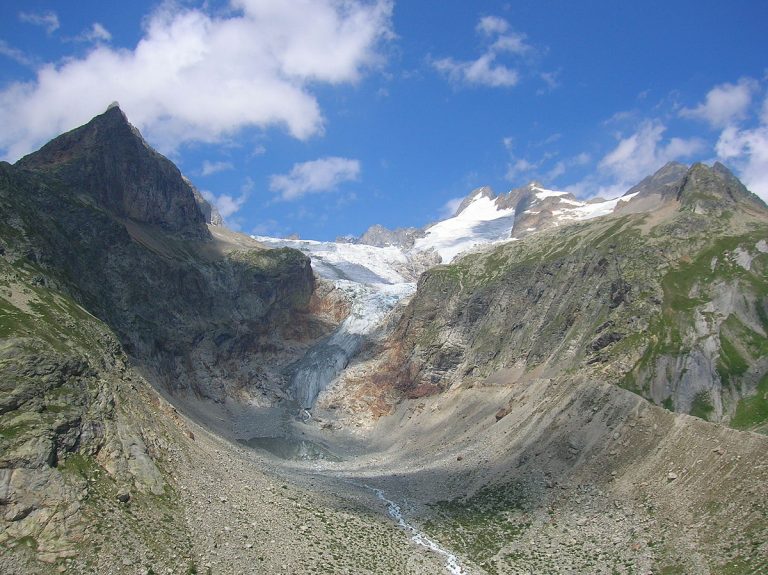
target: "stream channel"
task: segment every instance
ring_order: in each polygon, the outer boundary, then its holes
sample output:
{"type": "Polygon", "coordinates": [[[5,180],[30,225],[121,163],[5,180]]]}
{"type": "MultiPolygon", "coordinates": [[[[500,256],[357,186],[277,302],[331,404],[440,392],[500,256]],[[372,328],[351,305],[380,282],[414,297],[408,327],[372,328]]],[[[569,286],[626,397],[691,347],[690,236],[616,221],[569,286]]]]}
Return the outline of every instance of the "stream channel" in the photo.
{"type": "MultiPolygon", "coordinates": [[[[334,283],[335,288],[345,292],[351,304],[350,314],[331,336],[313,346],[296,365],[290,386],[295,401],[308,416],[318,396],[346,367],[359,350],[366,338],[374,337],[389,313],[398,303],[414,293],[415,282],[407,280],[395,269],[406,261],[404,256],[393,248],[376,248],[369,246],[348,246],[331,243],[306,241],[272,240],[268,238],[257,238],[274,246],[288,246],[301,250],[311,257],[313,269],[317,275],[334,283]]],[[[254,437],[242,442],[250,447],[264,450],[281,459],[304,462],[315,462],[315,470],[320,471],[319,461],[338,462],[343,460],[324,445],[304,439],[295,439],[286,428],[287,435],[283,437],[254,437]]],[[[383,490],[368,485],[345,481],[350,484],[371,492],[386,505],[387,514],[410,538],[414,544],[442,557],[447,572],[453,575],[469,575],[468,571],[461,566],[457,557],[407,520],[400,505],[389,499],[383,490]]]]}

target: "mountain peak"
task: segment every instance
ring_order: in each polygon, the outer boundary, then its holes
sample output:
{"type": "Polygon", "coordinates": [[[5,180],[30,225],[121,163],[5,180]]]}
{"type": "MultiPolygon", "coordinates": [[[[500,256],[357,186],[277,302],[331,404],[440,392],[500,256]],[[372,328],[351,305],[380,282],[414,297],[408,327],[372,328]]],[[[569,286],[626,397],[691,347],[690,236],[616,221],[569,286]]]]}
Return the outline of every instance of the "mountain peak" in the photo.
{"type": "Polygon", "coordinates": [[[687,172],[678,189],[677,199],[681,204],[681,208],[696,213],[721,213],[737,206],[756,208],[763,210],[768,209],[765,203],[757,196],[748,190],[732,173],[729,169],[718,161],[711,167],[699,162],[694,164],[687,172]]]}
{"type": "Polygon", "coordinates": [[[362,236],[355,241],[358,243],[378,247],[397,246],[403,248],[408,248],[412,247],[416,239],[423,236],[423,231],[419,229],[411,227],[407,228],[398,228],[391,230],[379,224],[375,224],[366,230],[362,236]]]}
{"type": "Polygon", "coordinates": [[[652,212],[666,202],[675,200],[681,185],[689,169],[686,165],[676,162],[668,162],[653,174],[648,176],[625,192],[622,197],[622,201],[616,209],[622,213],[652,212]]]}
{"type": "Polygon", "coordinates": [[[475,189],[461,202],[454,215],[455,216],[459,214],[463,211],[471,204],[479,198],[483,198],[484,197],[493,200],[497,198],[491,187],[487,186],[483,186],[475,189]]]}
{"type": "Polygon", "coordinates": [[[206,237],[205,220],[195,200],[193,191],[174,164],[149,146],[118,105],[114,102],[107,110],[84,125],[54,139],[37,151],[19,160],[16,165],[28,170],[45,172],[54,175],[72,188],[93,198],[103,207],[118,217],[158,226],[169,231],[195,237],[206,237]]]}

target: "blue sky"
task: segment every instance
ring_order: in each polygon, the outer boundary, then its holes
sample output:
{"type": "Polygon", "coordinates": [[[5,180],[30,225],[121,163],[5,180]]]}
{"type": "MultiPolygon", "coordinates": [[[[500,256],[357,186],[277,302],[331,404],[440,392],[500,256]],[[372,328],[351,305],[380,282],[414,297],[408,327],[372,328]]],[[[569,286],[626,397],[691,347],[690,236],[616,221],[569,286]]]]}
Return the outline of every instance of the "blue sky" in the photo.
{"type": "Polygon", "coordinates": [[[617,195],[668,161],[724,161],[757,193],[768,200],[768,3],[761,0],[636,2],[555,0],[540,2],[389,0],[245,0],[142,2],[24,0],[0,5],[0,157],[13,162],[62,131],[75,128],[117,101],[148,141],[176,162],[182,171],[220,207],[230,225],[247,233],[327,239],[347,234],[358,235],[371,225],[420,226],[444,216],[473,188],[489,184],[499,193],[537,179],[549,187],[571,191],[580,197],[617,195]]]}

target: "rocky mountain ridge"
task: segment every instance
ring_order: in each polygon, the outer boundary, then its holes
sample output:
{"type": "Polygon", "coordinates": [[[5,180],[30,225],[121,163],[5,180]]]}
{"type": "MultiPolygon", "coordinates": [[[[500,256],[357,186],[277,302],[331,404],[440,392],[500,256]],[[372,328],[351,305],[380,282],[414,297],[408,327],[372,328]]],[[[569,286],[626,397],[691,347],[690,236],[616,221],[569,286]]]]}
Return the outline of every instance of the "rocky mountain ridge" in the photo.
{"type": "Polygon", "coordinates": [[[766,567],[766,465],[767,427],[768,209],[722,167],[667,165],[622,198],[590,204],[534,184],[498,198],[488,189],[473,192],[455,216],[411,236],[411,248],[246,238],[215,225],[192,185],[143,141],[117,107],[112,109],[12,166],[0,163],[0,371],[0,571],[11,573],[289,572],[440,573],[461,568],[477,574],[532,572],[657,573],[755,573],[766,567]],[[446,554],[434,556],[391,522],[438,542],[446,554]]]}
{"type": "Polygon", "coordinates": [[[211,400],[273,401],[276,391],[261,365],[268,356],[278,365],[283,348],[304,345],[328,329],[308,313],[314,282],[308,259],[293,250],[267,250],[248,239],[207,225],[191,188],[172,163],[149,147],[116,106],[84,126],[63,135],[14,165],[0,163],[0,204],[4,217],[0,225],[0,372],[0,505],[2,509],[2,544],[52,564],[81,556],[83,541],[99,537],[99,517],[114,515],[114,527],[103,542],[116,550],[119,537],[127,536],[146,554],[152,546],[151,531],[162,548],[176,548],[177,568],[189,554],[186,539],[173,540],[173,530],[182,530],[169,477],[169,454],[188,441],[186,425],[161,395],[211,400]],[[120,505],[128,503],[143,523],[131,525],[120,505]],[[163,526],[157,509],[176,517],[163,526]]]}
{"type": "Polygon", "coordinates": [[[39,150],[19,160],[16,165],[19,169],[48,174],[90,198],[99,206],[107,209],[115,215],[146,224],[157,225],[169,231],[203,239],[207,234],[201,212],[197,207],[192,190],[179,171],[170,161],[153,150],[129,122],[120,108],[115,105],[83,126],[56,138],[39,150]]]}
{"type": "Polygon", "coordinates": [[[764,387],[768,369],[765,360],[768,310],[766,296],[768,208],[722,167],[697,164],[688,169],[669,198],[666,211],[629,213],[555,229],[482,253],[460,258],[448,266],[439,266],[426,271],[393,336],[394,364],[398,366],[400,386],[411,395],[429,394],[503,370],[525,373],[533,370],[549,378],[575,369],[622,384],[657,403],[716,421],[730,421],[764,387]]]}
{"type": "Polygon", "coordinates": [[[442,221],[419,228],[401,228],[390,230],[378,224],[371,227],[358,238],[343,238],[343,242],[369,245],[377,247],[395,246],[407,250],[417,247],[427,250],[434,246],[424,239],[449,220],[458,219],[474,205],[485,202],[489,205],[482,217],[474,222],[478,224],[509,217],[512,225],[494,231],[493,237],[487,238],[496,241],[521,238],[536,232],[577,221],[585,220],[613,213],[632,211],[649,211],[654,210],[676,193],[688,168],[682,164],[670,163],[629,190],[620,197],[611,199],[593,198],[587,201],[579,200],[570,193],[546,189],[540,182],[533,182],[504,194],[497,195],[489,186],[481,187],[471,191],[461,202],[452,216],[442,221]]]}

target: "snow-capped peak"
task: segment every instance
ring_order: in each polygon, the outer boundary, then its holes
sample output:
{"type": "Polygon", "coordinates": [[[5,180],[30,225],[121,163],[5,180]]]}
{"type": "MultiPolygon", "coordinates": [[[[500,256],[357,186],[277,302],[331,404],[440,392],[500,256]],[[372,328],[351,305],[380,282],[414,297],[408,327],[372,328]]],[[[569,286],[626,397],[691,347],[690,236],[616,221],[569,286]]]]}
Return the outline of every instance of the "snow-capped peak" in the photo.
{"type": "Polygon", "coordinates": [[[450,262],[459,254],[479,245],[487,244],[509,237],[514,224],[515,208],[500,208],[497,204],[496,199],[489,188],[480,188],[481,193],[474,193],[468,198],[468,202],[452,217],[437,223],[427,228],[424,237],[417,239],[413,249],[424,251],[433,250],[437,252],[444,263],[450,262]]]}

